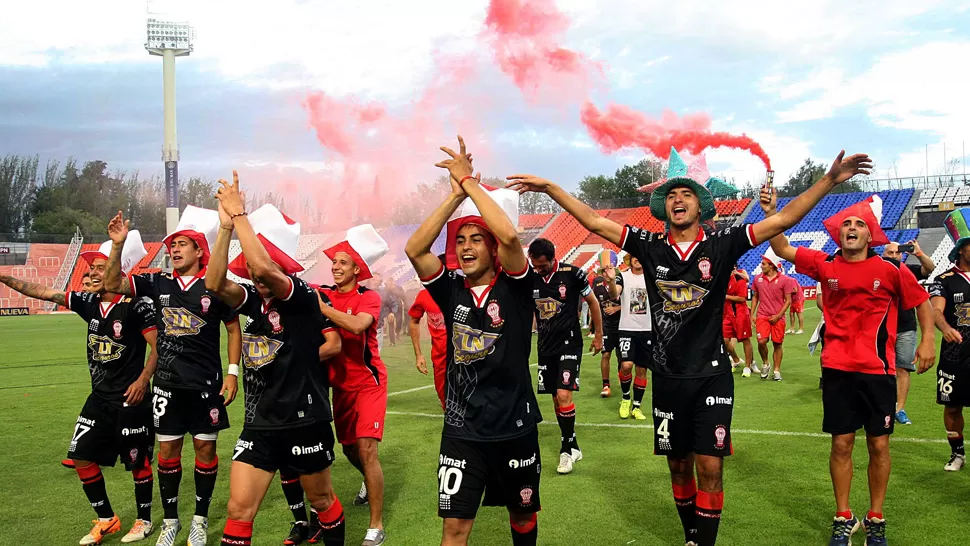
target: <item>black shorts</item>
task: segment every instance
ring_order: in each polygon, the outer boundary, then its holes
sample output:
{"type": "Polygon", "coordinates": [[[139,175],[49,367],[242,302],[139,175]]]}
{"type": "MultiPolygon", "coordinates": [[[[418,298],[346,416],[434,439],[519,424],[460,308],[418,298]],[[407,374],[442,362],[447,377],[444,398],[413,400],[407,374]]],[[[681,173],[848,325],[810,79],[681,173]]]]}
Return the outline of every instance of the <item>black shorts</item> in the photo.
{"type": "Polygon", "coordinates": [[[618,351],[618,362],[633,362],[635,366],[643,368],[649,368],[652,363],[652,341],[653,337],[651,332],[618,331],[618,339],[617,343],[618,351]]]}
{"type": "Polygon", "coordinates": [[[896,378],[892,375],[862,373],[822,368],[823,432],[835,435],[853,433],[864,427],[868,436],[878,436],[892,434],[894,430],[896,395],[896,378]]]}
{"type": "Polygon", "coordinates": [[[970,369],[966,368],[962,369],[954,367],[941,367],[937,369],[937,403],[949,407],[963,407],[970,406],[970,369]]]}
{"type": "Polygon", "coordinates": [[[330,423],[317,423],[296,428],[277,430],[259,430],[243,429],[235,446],[232,459],[269,472],[275,472],[281,469],[292,475],[305,475],[318,473],[330,467],[334,460],[334,435],[330,423]]]}
{"type": "Polygon", "coordinates": [[[157,435],[182,436],[188,433],[192,435],[216,433],[230,426],[223,396],[215,392],[173,388],[165,388],[153,387],[152,405],[155,431],[157,435]]]}
{"type": "Polygon", "coordinates": [[[69,447],[67,457],[71,459],[94,462],[100,466],[114,466],[116,461],[120,457],[128,471],[144,467],[147,460],[149,464],[153,455],[154,440],[151,413],[151,405],[147,397],[139,405],[131,407],[113,405],[92,394],[87,399],[77,420],[69,447]]]}
{"type": "Polygon", "coordinates": [[[674,378],[654,373],[652,387],[654,430],[654,454],[679,459],[686,458],[690,453],[722,457],[732,455],[731,432],[731,423],[733,415],[734,382],[733,374],[725,373],[699,378],[674,378]]]}
{"type": "Polygon", "coordinates": [[[538,359],[537,384],[537,393],[555,395],[557,390],[579,391],[579,376],[582,357],[583,347],[579,346],[560,354],[550,355],[539,355],[538,359]]]}
{"type": "Polygon", "coordinates": [[[480,506],[505,506],[511,512],[522,514],[534,513],[540,511],[540,486],[541,463],[537,429],[515,439],[492,442],[469,441],[445,437],[441,441],[438,472],[439,494],[439,518],[474,519],[480,506]]]}
{"type": "Polygon", "coordinates": [[[603,334],[603,353],[609,353],[617,349],[619,333],[618,329],[604,327],[603,334]]]}

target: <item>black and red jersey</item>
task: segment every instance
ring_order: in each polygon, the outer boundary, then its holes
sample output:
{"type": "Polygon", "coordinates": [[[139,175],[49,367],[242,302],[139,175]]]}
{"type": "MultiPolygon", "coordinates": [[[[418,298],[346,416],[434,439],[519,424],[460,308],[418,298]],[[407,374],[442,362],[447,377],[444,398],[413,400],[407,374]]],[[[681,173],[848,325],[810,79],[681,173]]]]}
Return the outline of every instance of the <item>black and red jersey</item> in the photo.
{"type": "Polygon", "coordinates": [[[583,337],[579,320],[579,312],[581,299],[592,292],[582,270],[570,264],[556,261],[553,265],[553,270],[546,276],[535,275],[533,294],[536,321],[538,333],[537,348],[538,355],[550,355],[576,351],[576,347],[583,347],[583,337]]]}
{"type": "MultiPolygon", "coordinates": [[[[592,290],[598,301],[601,309],[603,328],[605,330],[615,331],[619,328],[620,316],[620,312],[618,308],[616,312],[610,314],[606,314],[606,309],[614,307],[619,308],[621,304],[620,299],[612,299],[609,292],[609,286],[606,280],[603,276],[596,276],[593,281],[592,290]]],[[[617,283],[621,282],[621,277],[617,275],[617,283]]]]}
{"type": "Polygon", "coordinates": [[[332,323],[321,314],[316,291],[300,279],[291,276],[292,288],[287,298],[261,298],[254,285],[242,284],[247,296],[237,308],[239,313],[248,317],[243,336],[243,374],[245,401],[244,429],[273,430],[301,427],[313,423],[327,423],[333,420],[328,394],[327,364],[319,362],[319,348],[324,342],[323,333],[334,330],[332,323]]]}
{"type": "Polygon", "coordinates": [[[469,287],[465,279],[455,271],[446,271],[443,266],[438,273],[423,281],[432,297],[442,311],[448,334],[448,362],[446,372],[446,403],[443,436],[476,441],[497,441],[518,437],[531,432],[542,419],[533,389],[529,365],[532,343],[531,329],[535,305],[532,297],[536,279],[531,267],[516,275],[500,271],[489,286],[469,287]]]}
{"type": "Polygon", "coordinates": [[[69,292],[66,299],[67,307],[87,322],[87,355],[93,393],[112,405],[121,406],[125,400],[125,393],[130,385],[135,382],[144,370],[147,343],[143,334],[155,330],[155,311],[151,300],[144,298],[136,299],[119,295],[110,301],[102,301],[100,294],[81,292],[69,292]]]}
{"type": "Polygon", "coordinates": [[[153,386],[165,388],[180,388],[216,392],[221,389],[223,381],[221,353],[220,323],[230,323],[239,320],[234,312],[205,288],[205,268],[194,277],[184,278],[175,273],[155,273],[129,276],[132,293],[137,297],[149,297],[157,309],[158,344],[159,358],[153,386]]]}

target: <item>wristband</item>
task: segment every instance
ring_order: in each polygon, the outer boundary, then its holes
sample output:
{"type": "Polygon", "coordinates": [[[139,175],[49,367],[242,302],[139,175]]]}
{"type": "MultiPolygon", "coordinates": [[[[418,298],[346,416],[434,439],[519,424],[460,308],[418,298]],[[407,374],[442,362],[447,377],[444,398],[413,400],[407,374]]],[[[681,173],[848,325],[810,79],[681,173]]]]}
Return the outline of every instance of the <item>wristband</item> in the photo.
{"type": "Polygon", "coordinates": [[[228,367],[227,374],[230,375],[238,377],[239,373],[239,365],[237,364],[230,364],[228,367]]]}
{"type": "Polygon", "coordinates": [[[465,181],[469,179],[477,179],[475,176],[471,175],[466,175],[459,180],[459,186],[462,186],[465,181]]]}
{"type": "Polygon", "coordinates": [[[234,214],[230,215],[230,219],[233,219],[240,216],[246,216],[248,213],[244,211],[234,214]]]}
{"type": "Polygon", "coordinates": [[[914,257],[915,256],[918,258],[923,256],[923,252],[921,251],[914,253],[914,257]]]}

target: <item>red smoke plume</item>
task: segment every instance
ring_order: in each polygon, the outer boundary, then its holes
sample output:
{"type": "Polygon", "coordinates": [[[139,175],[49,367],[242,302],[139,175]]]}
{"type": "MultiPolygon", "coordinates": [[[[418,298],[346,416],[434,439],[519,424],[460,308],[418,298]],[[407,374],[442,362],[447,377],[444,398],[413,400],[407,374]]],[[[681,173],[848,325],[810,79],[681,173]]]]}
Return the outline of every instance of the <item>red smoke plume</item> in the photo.
{"type": "Polygon", "coordinates": [[[745,150],[762,160],[767,170],[771,169],[770,160],[761,145],[746,135],[734,135],[723,132],[710,132],[711,120],[707,114],[688,114],[681,118],[669,110],[664,110],[661,120],[654,120],[641,113],[622,105],[609,105],[605,113],[600,111],[592,103],[586,103],[581,110],[581,118],[590,135],[605,152],[612,153],[625,148],[638,148],[659,158],[665,159],[669,156],[671,147],[696,155],[708,148],[726,147],[745,150]]]}

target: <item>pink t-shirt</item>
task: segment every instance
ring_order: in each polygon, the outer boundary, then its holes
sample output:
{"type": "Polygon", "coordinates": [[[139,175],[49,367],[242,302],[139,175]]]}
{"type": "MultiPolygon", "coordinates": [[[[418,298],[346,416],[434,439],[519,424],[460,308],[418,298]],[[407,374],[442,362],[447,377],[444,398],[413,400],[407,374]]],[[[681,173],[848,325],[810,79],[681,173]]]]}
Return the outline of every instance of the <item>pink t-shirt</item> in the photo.
{"type": "Polygon", "coordinates": [[[785,275],[785,279],[787,279],[790,283],[794,292],[792,303],[800,302],[804,302],[804,293],[801,287],[796,280],[792,277],[785,275]]]}
{"type": "Polygon", "coordinates": [[[785,295],[796,293],[796,284],[793,279],[785,275],[779,274],[770,280],[762,274],[758,274],[755,278],[752,284],[752,288],[759,299],[759,305],[756,311],[759,317],[766,317],[778,314],[783,309],[785,295]]]}

